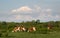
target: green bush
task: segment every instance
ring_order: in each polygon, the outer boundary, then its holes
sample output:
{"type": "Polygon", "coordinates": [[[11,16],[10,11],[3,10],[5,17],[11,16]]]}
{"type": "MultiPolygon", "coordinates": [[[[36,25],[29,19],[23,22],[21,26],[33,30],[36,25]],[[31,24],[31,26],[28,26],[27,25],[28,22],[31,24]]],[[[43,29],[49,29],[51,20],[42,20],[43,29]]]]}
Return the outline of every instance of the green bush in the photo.
{"type": "Polygon", "coordinates": [[[46,28],[40,28],[35,32],[34,33],[42,34],[46,34],[49,33],[49,30],[46,28]]]}
{"type": "Polygon", "coordinates": [[[2,33],[3,38],[4,37],[7,37],[8,35],[8,33],[2,33]]]}
{"type": "Polygon", "coordinates": [[[7,31],[2,29],[0,32],[0,37],[3,36],[3,37],[7,37],[8,36],[8,32],[7,31]]]}
{"type": "Polygon", "coordinates": [[[41,30],[40,28],[40,33],[45,34],[49,33],[48,32],[47,28],[42,28],[41,30]]]}
{"type": "Polygon", "coordinates": [[[0,38],[2,35],[2,33],[0,33],[0,38]]]}

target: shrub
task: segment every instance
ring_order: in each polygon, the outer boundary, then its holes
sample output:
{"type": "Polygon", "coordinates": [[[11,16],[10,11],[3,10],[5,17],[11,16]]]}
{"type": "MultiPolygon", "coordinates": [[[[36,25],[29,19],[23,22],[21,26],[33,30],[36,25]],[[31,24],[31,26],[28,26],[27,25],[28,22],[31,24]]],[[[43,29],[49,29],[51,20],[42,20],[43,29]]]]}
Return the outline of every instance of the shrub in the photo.
{"type": "Polygon", "coordinates": [[[8,32],[6,30],[2,30],[1,32],[1,36],[6,37],[8,36],[8,32]]]}
{"type": "Polygon", "coordinates": [[[0,33],[0,38],[2,35],[2,33],[0,33]]]}

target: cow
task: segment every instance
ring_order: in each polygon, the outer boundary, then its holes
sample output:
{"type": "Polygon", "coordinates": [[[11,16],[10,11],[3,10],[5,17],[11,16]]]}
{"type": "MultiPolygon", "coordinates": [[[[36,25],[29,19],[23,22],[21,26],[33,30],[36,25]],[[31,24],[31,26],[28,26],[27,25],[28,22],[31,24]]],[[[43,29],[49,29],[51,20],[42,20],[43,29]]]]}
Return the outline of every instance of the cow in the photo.
{"type": "Polygon", "coordinates": [[[13,27],[15,28],[11,31],[13,32],[17,32],[18,31],[18,27],[13,27]]]}
{"type": "Polygon", "coordinates": [[[22,31],[26,31],[26,28],[22,25],[23,26],[18,26],[14,27],[13,31],[12,32],[22,31]]]}
{"type": "Polygon", "coordinates": [[[22,31],[26,31],[26,29],[22,24],[20,27],[21,32],[22,31]]]}
{"type": "Polygon", "coordinates": [[[49,22],[47,29],[50,30],[52,29],[52,26],[49,22]]]}
{"type": "Polygon", "coordinates": [[[36,28],[34,26],[27,29],[29,30],[26,32],[31,32],[36,31],[36,28]]]}

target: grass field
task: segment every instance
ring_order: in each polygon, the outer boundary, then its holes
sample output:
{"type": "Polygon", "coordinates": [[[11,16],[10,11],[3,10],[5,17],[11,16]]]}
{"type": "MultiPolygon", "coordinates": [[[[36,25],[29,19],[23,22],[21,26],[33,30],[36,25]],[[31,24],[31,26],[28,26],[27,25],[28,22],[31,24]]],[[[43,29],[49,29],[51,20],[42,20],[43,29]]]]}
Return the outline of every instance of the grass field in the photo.
{"type": "Polygon", "coordinates": [[[14,33],[10,32],[8,37],[0,37],[1,38],[60,38],[60,32],[52,32],[48,34],[42,34],[34,33],[22,32],[18,32],[14,33]]]}

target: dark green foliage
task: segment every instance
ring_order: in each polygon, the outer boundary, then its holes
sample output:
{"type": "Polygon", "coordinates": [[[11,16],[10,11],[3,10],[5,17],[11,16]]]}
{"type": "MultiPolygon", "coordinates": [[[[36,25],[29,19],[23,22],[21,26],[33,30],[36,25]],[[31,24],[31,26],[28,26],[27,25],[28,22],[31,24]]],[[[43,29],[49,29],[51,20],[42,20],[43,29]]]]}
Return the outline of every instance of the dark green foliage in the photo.
{"type": "Polygon", "coordinates": [[[23,21],[23,22],[17,23],[17,22],[6,22],[4,21],[4,22],[0,22],[0,36],[4,35],[3,36],[8,36],[8,32],[11,32],[15,26],[17,26],[17,25],[20,26],[20,25],[24,25],[24,27],[28,28],[32,26],[35,26],[37,30],[36,32],[32,32],[32,33],[38,33],[38,34],[46,34],[54,31],[60,31],[60,21],[49,21],[49,22],[40,22],[40,20],[37,20],[35,21],[35,20],[32,20],[32,21],[27,21],[27,22],[25,22],[23,21]],[[47,28],[48,27],[48,24],[52,26],[52,29],[49,30],[47,28]],[[50,24],[49,23],[50,23],[50,24]]]}
{"type": "Polygon", "coordinates": [[[3,29],[7,29],[7,23],[5,22],[1,22],[0,28],[3,29]]]}
{"type": "Polygon", "coordinates": [[[36,23],[39,24],[40,22],[39,18],[37,21],[36,19],[36,23]]]}
{"type": "Polygon", "coordinates": [[[1,30],[0,32],[0,38],[2,35],[1,30]]]}

